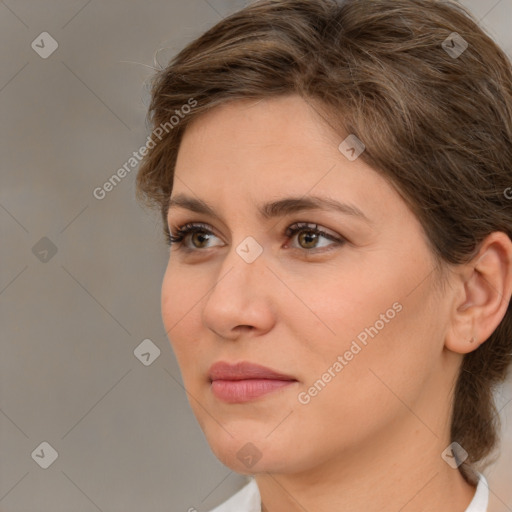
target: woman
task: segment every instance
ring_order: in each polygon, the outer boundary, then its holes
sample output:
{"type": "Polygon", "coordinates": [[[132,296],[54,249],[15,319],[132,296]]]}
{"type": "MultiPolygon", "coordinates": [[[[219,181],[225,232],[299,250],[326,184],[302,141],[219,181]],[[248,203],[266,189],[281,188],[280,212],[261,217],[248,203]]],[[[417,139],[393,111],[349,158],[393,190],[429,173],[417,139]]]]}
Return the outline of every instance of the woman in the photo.
{"type": "Polygon", "coordinates": [[[478,512],[487,510],[488,488],[482,469],[496,445],[498,424],[492,391],[504,379],[512,357],[512,313],[508,306],[512,292],[512,78],[510,61],[459,4],[426,0],[262,0],[226,18],[181,51],[154,79],[150,109],[153,134],[137,178],[138,198],[160,210],[171,251],[162,287],[162,314],[192,408],[213,452],[228,468],[251,477],[248,485],[214,511],[397,511],[478,512]]]}

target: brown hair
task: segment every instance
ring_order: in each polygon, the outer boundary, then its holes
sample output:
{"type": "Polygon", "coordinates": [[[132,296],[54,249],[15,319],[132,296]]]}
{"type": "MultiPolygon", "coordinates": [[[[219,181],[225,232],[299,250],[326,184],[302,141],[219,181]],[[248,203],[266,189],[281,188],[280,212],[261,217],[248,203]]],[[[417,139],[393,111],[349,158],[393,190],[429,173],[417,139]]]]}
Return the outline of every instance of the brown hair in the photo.
{"type": "MultiPolygon", "coordinates": [[[[188,123],[217,105],[236,99],[261,98],[297,94],[310,103],[337,133],[354,134],[367,146],[360,158],[388,179],[415,213],[424,229],[436,261],[454,265],[471,260],[485,237],[493,231],[502,231],[512,238],[512,204],[504,192],[512,183],[512,72],[510,60],[480,27],[469,12],[456,2],[427,0],[261,0],[222,20],[176,55],[168,66],[154,76],[148,117],[159,136],[141,164],[137,179],[137,199],[161,211],[165,234],[168,201],[172,191],[174,170],[181,139],[188,123]],[[461,55],[449,54],[449,48],[463,48],[453,42],[453,31],[469,45],[461,55]]],[[[482,463],[497,444],[499,417],[492,395],[496,385],[504,380],[512,357],[512,313],[510,305],[503,320],[487,341],[464,357],[454,394],[450,436],[470,454],[465,464],[482,463]]]]}

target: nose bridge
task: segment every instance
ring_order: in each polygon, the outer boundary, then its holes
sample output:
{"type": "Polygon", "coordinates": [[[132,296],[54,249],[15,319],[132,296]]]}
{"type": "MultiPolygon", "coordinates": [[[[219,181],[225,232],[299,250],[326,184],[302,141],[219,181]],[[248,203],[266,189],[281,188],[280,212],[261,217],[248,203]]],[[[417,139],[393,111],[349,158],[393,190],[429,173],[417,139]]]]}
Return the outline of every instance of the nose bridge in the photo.
{"type": "Polygon", "coordinates": [[[262,280],[266,264],[263,255],[263,247],[250,235],[237,244],[229,248],[219,269],[217,278],[205,300],[202,313],[204,323],[216,332],[228,337],[233,328],[240,325],[251,325],[266,324],[269,320],[269,312],[263,304],[267,298],[267,292],[262,280]]]}
{"type": "Polygon", "coordinates": [[[224,260],[220,269],[218,278],[216,288],[223,282],[229,288],[233,286],[236,288],[246,286],[250,286],[253,291],[255,282],[261,281],[261,277],[264,270],[265,261],[263,256],[264,248],[253,236],[247,236],[239,243],[231,247],[224,260]],[[236,283],[232,282],[236,279],[236,283]]]}

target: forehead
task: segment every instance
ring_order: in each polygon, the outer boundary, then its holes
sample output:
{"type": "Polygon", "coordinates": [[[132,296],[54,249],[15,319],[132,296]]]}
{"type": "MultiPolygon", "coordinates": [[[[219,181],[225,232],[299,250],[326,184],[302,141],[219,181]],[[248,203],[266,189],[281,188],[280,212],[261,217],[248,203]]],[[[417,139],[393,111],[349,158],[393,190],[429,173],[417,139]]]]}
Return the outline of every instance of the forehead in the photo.
{"type": "MultiPolygon", "coordinates": [[[[368,219],[379,215],[378,205],[401,199],[384,178],[359,158],[351,162],[338,148],[343,138],[330,129],[309,104],[297,95],[261,100],[238,100],[221,105],[198,117],[187,127],[178,154],[171,205],[177,205],[174,198],[186,196],[190,207],[192,198],[201,199],[203,210],[206,214],[205,203],[211,203],[210,215],[215,204],[258,204],[262,217],[285,207],[283,199],[292,197],[296,199],[318,196],[350,206],[368,219]],[[281,205],[272,204],[280,199],[281,205]]],[[[201,207],[196,201],[195,212],[201,207]]]]}
{"type": "Polygon", "coordinates": [[[285,144],[299,148],[311,146],[313,142],[322,142],[328,145],[338,147],[340,136],[333,132],[311,104],[298,95],[292,94],[282,96],[258,99],[240,99],[229,101],[213,108],[197,117],[187,126],[183,140],[192,138],[196,141],[201,140],[205,142],[216,140],[225,140],[234,145],[242,142],[246,144],[252,140],[256,143],[270,147],[277,144],[285,144]]]}

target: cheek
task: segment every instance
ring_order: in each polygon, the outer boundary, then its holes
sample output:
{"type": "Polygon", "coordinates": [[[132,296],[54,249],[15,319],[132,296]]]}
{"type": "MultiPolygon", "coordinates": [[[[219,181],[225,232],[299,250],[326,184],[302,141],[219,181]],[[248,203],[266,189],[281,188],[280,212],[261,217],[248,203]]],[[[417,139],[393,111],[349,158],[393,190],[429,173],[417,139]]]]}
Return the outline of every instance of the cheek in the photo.
{"type": "MultiPolygon", "coordinates": [[[[432,279],[428,278],[431,269],[429,257],[407,258],[405,254],[382,257],[374,252],[359,256],[358,261],[345,261],[344,267],[351,270],[344,272],[340,267],[331,269],[331,273],[322,279],[323,284],[308,296],[310,309],[316,314],[303,316],[302,329],[308,342],[308,350],[312,356],[306,373],[309,380],[318,379],[337,358],[346,354],[347,365],[342,372],[352,376],[361,391],[360,378],[368,379],[368,385],[377,381],[376,377],[369,372],[370,367],[379,375],[378,370],[393,382],[395,377],[411,369],[412,365],[430,360],[436,355],[430,340],[435,337],[437,321],[435,297],[432,288],[432,279]]],[[[352,379],[347,381],[344,385],[352,385],[352,379]]]]}
{"type": "Polygon", "coordinates": [[[176,265],[168,264],[162,283],[161,294],[161,313],[165,329],[179,365],[182,370],[184,380],[188,372],[188,368],[192,366],[199,344],[192,342],[196,338],[193,327],[197,329],[199,325],[198,321],[199,303],[194,307],[200,296],[194,289],[194,283],[188,280],[183,273],[176,270],[176,265]]]}
{"type": "Polygon", "coordinates": [[[369,435],[408,410],[403,404],[413,404],[420,396],[439,359],[442,346],[437,312],[435,297],[429,279],[416,287],[422,278],[412,276],[428,275],[428,271],[413,265],[403,265],[400,272],[391,271],[384,265],[388,272],[377,275],[352,275],[344,279],[332,280],[325,292],[329,299],[322,307],[320,316],[337,334],[324,337],[316,335],[310,348],[316,352],[310,359],[303,389],[308,394],[301,397],[309,403],[302,406],[303,421],[317,421],[322,416],[324,424],[336,425],[335,435],[343,439],[369,435]],[[355,422],[362,427],[355,432],[353,428],[355,422]]]}
{"type": "Polygon", "coordinates": [[[350,349],[353,341],[358,341],[362,348],[370,345],[371,340],[380,338],[390,331],[390,326],[399,322],[404,314],[401,300],[408,290],[403,277],[398,274],[391,274],[389,270],[378,273],[373,270],[377,267],[386,268],[386,264],[375,265],[365,262],[362,257],[360,262],[345,262],[346,271],[339,267],[322,276],[319,286],[312,288],[313,292],[308,294],[306,302],[313,314],[296,314],[297,318],[302,324],[302,332],[306,333],[305,338],[311,341],[308,346],[324,363],[350,349]]]}

